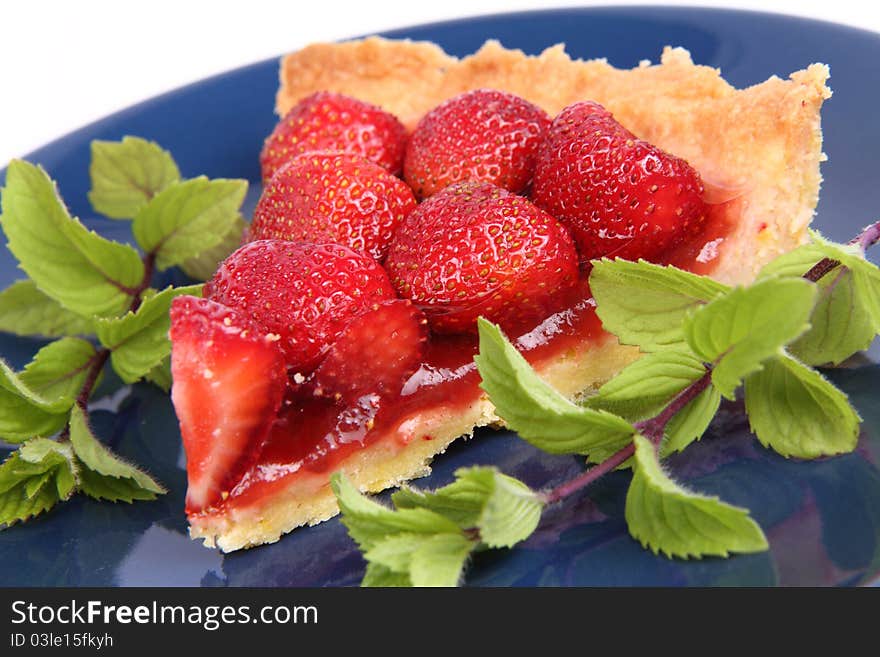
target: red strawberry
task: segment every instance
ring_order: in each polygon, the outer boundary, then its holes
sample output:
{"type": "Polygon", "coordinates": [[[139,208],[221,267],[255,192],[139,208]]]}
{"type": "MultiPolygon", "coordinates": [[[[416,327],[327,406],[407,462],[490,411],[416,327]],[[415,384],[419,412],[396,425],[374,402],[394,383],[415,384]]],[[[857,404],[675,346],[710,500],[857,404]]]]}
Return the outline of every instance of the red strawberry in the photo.
{"type": "Polygon", "coordinates": [[[532,192],[532,201],[569,226],[584,261],[604,256],[637,259],[657,260],[666,250],[701,232],[706,218],[706,206],[702,199],[703,187],[700,177],[687,163],[636,137],[614,120],[611,114],[600,105],[587,101],[569,106],[555,119],[539,152],[532,192]]]}
{"type": "Polygon", "coordinates": [[[427,339],[427,321],[422,313],[407,300],[398,299],[380,304],[353,319],[339,337],[314,375],[314,389],[317,396],[332,396],[351,402],[366,394],[374,393],[380,396],[399,393],[404,382],[419,367],[427,339]]]}
{"type": "Polygon", "coordinates": [[[317,92],[303,99],[292,108],[276,126],[265,142],[260,157],[263,181],[268,181],[281,166],[298,154],[313,151],[335,150],[359,154],[396,174],[401,170],[407,135],[405,127],[397,118],[378,107],[344,95],[330,92],[317,92]]]}
{"type": "Polygon", "coordinates": [[[477,317],[482,316],[511,328],[545,316],[557,296],[576,282],[578,274],[577,255],[570,236],[560,223],[526,199],[490,184],[469,182],[451,186],[422,203],[400,225],[391,244],[386,267],[398,292],[424,310],[435,330],[448,333],[474,330],[477,317]]]}
{"type": "Polygon", "coordinates": [[[291,369],[304,374],[310,372],[352,318],[375,304],[394,297],[394,291],[384,270],[373,259],[336,244],[317,244],[279,240],[260,240],[244,245],[228,257],[205,287],[205,295],[209,298],[242,311],[261,329],[280,337],[279,344],[291,369]]]}
{"type": "Polygon", "coordinates": [[[470,180],[488,182],[517,193],[525,189],[532,178],[536,154],[544,133],[550,124],[550,119],[542,109],[515,95],[495,90],[482,89],[468,92],[448,100],[432,110],[421,119],[410,138],[404,162],[404,177],[419,198],[425,198],[453,183],[470,180]]]}
{"type": "Polygon", "coordinates": [[[250,232],[250,239],[283,239],[296,241],[337,242],[379,260],[385,256],[392,233],[403,217],[415,207],[416,201],[407,185],[381,167],[357,155],[335,152],[314,152],[298,156],[278,170],[264,190],[255,210],[250,232]]]}
{"type": "Polygon", "coordinates": [[[182,295],[173,301],[170,313],[172,350],[171,363],[173,378],[172,398],[179,422],[187,459],[188,488],[186,502],[187,512],[197,512],[211,506],[233,487],[256,459],[281,403],[287,379],[283,358],[276,342],[253,326],[242,314],[211,301],[182,295]]]}

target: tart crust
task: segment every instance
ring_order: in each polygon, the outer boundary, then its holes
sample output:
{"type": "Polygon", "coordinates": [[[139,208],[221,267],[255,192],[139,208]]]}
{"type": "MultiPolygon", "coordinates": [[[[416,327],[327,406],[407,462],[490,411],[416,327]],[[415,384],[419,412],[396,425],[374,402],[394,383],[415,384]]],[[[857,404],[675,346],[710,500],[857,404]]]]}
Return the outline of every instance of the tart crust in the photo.
{"type": "MultiPolygon", "coordinates": [[[[639,136],[688,161],[703,176],[711,201],[730,203],[734,207],[731,231],[720,245],[711,276],[728,284],[749,283],[765,262],[803,242],[818,199],[823,159],[819,108],[831,94],[825,84],[830,72],[824,64],[814,64],[784,80],[777,77],[739,91],[727,83],[716,68],[694,65],[687,50],[665,47],[659,63],[621,71],[603,60],[573,61],[559,44],[533,57],[488,40],[478,52],[459,61],[428,42],[394,41],[375,37],[338,44],[315,44],[282,58],[276,109],[281,116],[304,96],[322,89],[344,93],[375,104],[397,115],[410,129],[433,106],[464,91],[485,87],[513,92],[544,108],[552,116],[577,100],[592,99],[606,106],[622,124],[639,136]]],[[[426,409],[398,424],[395,435],[382,436],[338,465],[360,490],[375,492],[430,472],[429,461],[458,437],[471,435],[476,427],[500,423],[489,400],[482,396],[466,407],[426,409]]],[[[190,517],[190,536],[227,551],[270,542],[298,526],[319,523],[339,512],[325,474],[300,474],[278,493],[250,507],[225,506],[190,517]]],[[[533,365],[554,386],[572,398],[594,390],[639,355],[637,350],[608,337],[586,340],[556,357],[533,365]]]]}

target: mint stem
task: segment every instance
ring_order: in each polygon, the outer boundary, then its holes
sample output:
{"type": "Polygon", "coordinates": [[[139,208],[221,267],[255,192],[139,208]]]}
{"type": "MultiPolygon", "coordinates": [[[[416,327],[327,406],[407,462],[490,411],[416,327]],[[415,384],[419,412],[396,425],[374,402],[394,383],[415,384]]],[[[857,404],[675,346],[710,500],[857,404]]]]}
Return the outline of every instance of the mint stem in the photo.
{"type": "MultiPolygon", "coordinates": [[[[880,241],[880,221],[868,226],[856,237],[849,242],[849,244],[858,246],[864,255],[868,249],[876,244],[880,241]]],[[[806,279],[815,282],[816,282],[833,269],[840,265],[840,261],[829,258],[823,258],[802,276],[806,279]]]]}
{"type": "MultiPolygon", "coordinates": [[[[707,364],[705,373],[679,393],[660,413],[652,418],[636,423],[634,427],[638,433],[649,439],[655,446],[659,446],[665,434],[665,427],[672,418],[711,384],[711,365],[707,364]]],[[[544,494],[543,498],[546,504],[552,504],[580,490],[620,465],[634,454],[635,443],[631,442],[604,461],[572,479],[544,494]]]]}
{"type": "MultiPolygon", "coordinates": [[[[646,437],[658,448],[665,434],[665,429],[669,421],[688,404],[711,385],[712,364],[707,364],[705,373],[674,397],[660,413],[652,418],[636,423],[634,426],[638,433],[646,437]]],[[[576,477],[550,490],[542,496],[546,504],[551,504],[561,500],[579,491],[622,464],[634,454],[634,444],[630,443],[599,464],[592,467],[576,477]]],[[[849,243],[858,245],[863,253],[880,241],[880,221],[868,226],[849,243]]],[[[823,258],[802,276],[815,283],[841,263],[835,259],[823,258]]]]}
{"type": "Polygon", "coordinates": [[[665,429],[670,420],[680,411],[711,385],[712,364],[705,364],[706,371],[700,378],[690,384],[683,390],[656,416],[647,420],[639,422],[634,425],[638,432],[650,440],[655,446],[659,446],[665,434],[665,429]]]}
{"type": "Polygon", "coordinates": [[[850,243],[857,244],[863,253],[880,241],[880,221],[866,227],[860,235],[850,243]]]}
{"type": "MultiPolygon", "coordinates": [[[[88,416],[88,402],[93,392],[99,376],[112,352],[107,348],[101,348],[91,359],[86,377],[74,402],[83,411],[84,415],[88,416]]],[[[150,252],[143,257],[144,275],[141,281],[136,288],[126,289],[126,293],[132,296],[132,300],[129,306],[128,312],[136,312],[142,303],[141,294],[150,287],[155,266],[156,252],[150,252]]],[[[69,439],[70,427],[69,422],[59,434],[57,440],[64,443],[69,439]]]]}
{"type": "Polygon", "coordinates": [[[634,454],[635,444],[631,441],[630,443],[599,464],[589,469],[572,479],[543,494],[542,498],[547,505],[557,502],[584,488],[623,463],[634,454]]]}

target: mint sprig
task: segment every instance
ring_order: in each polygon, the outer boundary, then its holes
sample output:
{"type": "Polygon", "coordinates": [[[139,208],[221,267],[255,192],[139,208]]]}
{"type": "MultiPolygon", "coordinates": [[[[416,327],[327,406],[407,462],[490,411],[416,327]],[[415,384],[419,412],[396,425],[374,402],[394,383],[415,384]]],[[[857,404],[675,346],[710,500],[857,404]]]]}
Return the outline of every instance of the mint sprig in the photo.
{"type": "Polygon", "coordinates": [[[119,142],[92,142],[90,202],[97,211],[115,219],[131,219],[137,248],[99,236],[69,214],[52,180],[42,168],[17,159],[9,165],[5,187],[0,192],[0,223],[21,269],[29,276],[0,292],[0,329],[20,335],[59,338],[43,347],[19,373],[0,360],[0,440],[21,445],[0,466],[0,526],[7,526],[45,512],[78,491],[97,499],[128,502],[153,499],[166,491],[154,478],[109,450],[90,429],[87,407],[108,362],[124,382],[152,381],[167,390],[170,386],[169,306],[176,295],[201,293],[201,285],[152,289],[155,271],[196,261],[207,271],[209,259],[217,262],[236,246],[226,237],[237,228],[240,237],[240,208],[248,184],[242,180],[183,179],[171,155],[153,142],[128,136],[119,142]]]}
{"type": "Polygon", "coordinates": [[[731,288],[682,270],[648,263],[605,259],[594,262],[590,283],[604,328],[616,334],[621,343],[639,346],[644,354],[581,403],[573,403],[542,380],[496,325],[479,319],[480,353],[475,358],[484,388],[505,423],[529,443],[552,454],[582,454],[597,464],[549,491],[532,491],[522,482],[506,477],[505,484],[524,500],[529,522],[517,524],[525,517],[515,504],[498,507],[492,526],[519,527],[505,542],[486,541],[486,529],[480,527],[483,493],[468,470],[458,472],[454,483],[431,493],[405,488],[391,496],[397,510],[384,509],[383,513],[428,512],[417,534],[384,530],[363,514],[352,531],[352,500],[375,505],[351,487],[340,489],[341,475],[334,475],[334,488],[352,537],[371,535],[374,545],[361,546],[368,564],[363,586],[397,586],[458,583],[468,554],[467,537],[484,548],[511,547],[531,534],[544,507],[575,494],[615,468],[632,467],[633,475],[626,499],[625,517],[630,534],[645,547],[672,558],[697,558],[763,551],[769,547],[762,529],[744,509],[682,486],[662,467],[662,459],[700,438],[718,410],[722,397],[732,398],[743,387],[747,414],[759,442],[783,455],[810,458],[845,453],[855,449],[860,419],[843,393],[809,365],[842,361],[870,343],[880,330],[877,314],[880,297],[880,270],[864,258],[864,251],[880,239],[880,223],[869,227],[849,245],[832,244],[813,232],[810,243],[769,263],[751,286],[731,288]],[[459,526],[460,532],[450,531],[449,522],[459,526]]]}

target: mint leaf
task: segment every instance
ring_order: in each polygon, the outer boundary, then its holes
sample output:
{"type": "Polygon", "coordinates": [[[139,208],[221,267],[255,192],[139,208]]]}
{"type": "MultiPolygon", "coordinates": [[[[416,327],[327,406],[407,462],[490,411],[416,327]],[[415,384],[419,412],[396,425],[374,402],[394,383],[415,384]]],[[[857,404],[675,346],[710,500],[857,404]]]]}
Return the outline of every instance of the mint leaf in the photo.
{"type": "Polygon", "coordinates": [[[95,323],[96,334],[103,345],[112,350],[111,361],[114,368],[124,382],[131,383],[140,379],[162,363],[169,354],[171,347],[168,335],[170,325],[169,308],[174,298],[181,295],[201,295],[201,285],[174,288],[170,287],[146,299],[137,310],[116,318],[98,319],[95,323]]]}
{"type": "Polygon", "coordinates": [[[67,418],[67,412],[59,412],[55,413],[43,410],[32,402],[16,393],[12,392],[0,386],[0,439],[12,443],[18,443],[35,436],[50,436],[59,430],[65,425],[67,418]]]}
{"type": "Polygon", "coordinates": [[[77,220],[71,218],[57,194],[53,183],[42,169],[21,160],[13,160],[7,171],[6,187],[2,190],[2,215],[0,221],[8,239],[9,248],[19,261],[21,267],[44,293],[68,309],[83,316],[108,316],[117,314],[127,308],[131,301],[131,291],[141,283],[145,270],[138,253],[130,246],[110,241],[90,231],[77,220]]]}
{"type": "Polygon", "coordinates": [[[873,320],[856,287],[854,271],[839,265],[817,282],[819,292],[817,302],[810,319],[811,329],[790,345],[789,350],[800,360],[810,365],[838,364],[855,353],[869,347],[877,332],[873,320]]]}
{"type": "Polygon", "coordinates": [[[119,142],[93,140],[91,144],[92,159],[89,169],[92,186],[88,196],[95,211],[115,219],[130,219],[158,193],[180,179],[180,172],[171,155],[156,144],[137,137],[126,136],[119,142]]]}
{"type": "Polygon", "coordinates": [[[661,446],[661,455],[665,457],[670,454],[681,451],[691,443],[701,437],[705,432],[718,411],[721,400],[721,394],[714,386],[710,386],[691,401],[670,420],[665,429],[666,437],[661,446]]]}
{"type": "Polygon", "coordinates": [[[76,338],[63,338],[44,347],[38,352],[22,373],[17,374],[4,362],[0,360],[0,384],[5,390],[18,395],[40,410],[52,413],[63,412],[70,408],[81,385],[87,376],[88,368],[95,353],[94,347],[84,340],[76,338]]]}
{"type": "Polygon", "coordinates": [[[205,281],[211,278],[217,270],[221,262],[241,245],[247,225],[243,218],[239,216],[230,229],[216,246],[206,249],[199,254],[180,263],[181,269],[189,276],[197,280],[205,281]]]}
{"type": "Polygon", "coordinates": [[[763,268],[758,276],[765,278],[775,275],[801,277],[823,258],[835,260],[842,264],[826,273],[818,282],[819,296],[810,321],[812,328],[790,346],[790,352],[809,365],[838,364],[855,353],[868,347],[880,329],[880,272],[875,265],[865,260],[857,246],[836,244],[827,241],[814,231],[811,231],[812,242],[776,258],[763,268]]]}
{"type": "Polygon", "coordinates": [[[761,443],[786,457],[815,458],[821,456],[850,452],[855,448],[858,437],[859,417],[848,401],[845,395],[816,371],[787,356],[779,356],[766,362],[762,370],[747,376],[745,384],[745,401],[747,414],[753,431],[761,443]]]}
{"type": "Polygon", "coordinates": [[[634,430],[630,423],[608,412],[581,407],[571,402],[542,380],[496,325],[482,318],[478,319],[480,352],[475,358],[482,380],[481,386],[488,394],[500,417],[527,442],[549,453],[562,454],[589,454],[592,450],[609,449],[614,451],[627,444],[634,430]]]}
{"type": "Polygon", "coordinates": [[[18,280],[0,293],[0,330],[22,336],[37,336],[54,337],[87,334],[93,332],[91,320],[68,310],[38,289],[32,280],[18,280]]]}
{"type": "Polygon", "coordinates": [[[93,345],[84,339],[67,337],[52,342],[40,349],[19,375],[20,382],[35,395],[39,395],[43,402],[42,409],[52,411],[64,411],[70,408],[79,393],[97,354],[93,345]]]}
{"type": "Polygon", "coordinates": [[[804,279],[790,278],[765,279],[747,288],[736,288],[698,309],[684,320],[684,333],[688,343],[695,354],[707,362],[715,363],[712,375],[713,383],[725,397],[732,399],[736,389],[745,376],[761,368],[763,361],[780,352],[782,347],[802,334],[809,326],[808,322],[816,298],[816,287],[804,279]]]}
{"type": "Polygon", "coordinates": [[[172,378],[170,364],[170,358],[167,357],[143,376],[145,379],[157,386],[166,392],[169,392],[172,386],[172,378]]]}
{"type": "Polygon", "coordinates": [[[639,346],[644,351],[654,351],[683,342],[682,322],[689,311],[708,302],[730,288],[707,277],[699,276],[671,266],[662,266],[642,261],[611,260],[605,259],[594,261],[589,281],[592,293],[597,303],[597,313],[605,329],[617,336],[621,343],[639,346]]]}
{"type": "Polygon", "coordinates": [[[203,176],[194,179],[172,184],[140,210],[134,220],[132,227],[135,238],[145,252],[156,254],[156,264],[159,269],[164,269],[187,261],[220,244],[239,220],[239,210],[247,190],[247,181],[222,179],[210,180],[203,176]]]}
{"type": "Polygon", "coordinates": [[[131,501],[135,499],[150,500],[166,492],[164,488],[148,475],[110,452],[94,435],[89,427],[84,412],[76,405],[72,410],[70,418],[70,440],[74,453],[84,467],[81,472],[83,491],[94,498],[131,501]]]}
{"type": "Polygon", "coordinates": [[[398,509],[425,508],[437,513],[451,520],[463,529],[476,528],[483,543],[491,548],[510,547],[531,535],[537,526],[543,509],[543,503],[539,496],[520,481],[499,472],[495,468],[478,466],[456,470],[455,481],[433,492],[424,492],[409,488],[402,489],[392,495],[392,501],[398,509]]]}
{"type": "MultiPolygon", "coordinates": [[[[488,468],[492,478],[492,486],[477,525],[480,531],[480,541],[493,548],[511,547],[531,535],[538,525],[543,508],[543,503],[537,495],[522,482],[488,468]]],[[[487,474],[478,473],[474,476],[489,478],[487,474]]]]}
{"type": "Polygon", "coordinates": [[[649,548],[656,554],[661,552],[670,557],[728,556],[732,552],[743,553],[765,551],[768,545],[762,530],[749,515],[748,510],[727,504],[718,499],[690,491],[677,484],[663,472],[654,447],[646,438],[639,435],[634,437],[635,445],[634,474],[626,499],[625,517],[631,535],[645,547],[649,548]]]}
{"type": "Polygon", "coordinates": [[[361,583],[361,587],[411,587],[412,583],[409,577],[408,573],[402,573],[394,572],[378,563],[369,562],[363,579],[361,583]]]}
{"type": "Polygon", "coordinates": [[[76,488],[76,471],[69,447],[44,438],[36,438],[26,442],[20,449],[12,453],[0,466],[0,525],[9,525],[27,520],[48,510],[58,502],[68,498],[76,488]]]}
{"type": "Polygon", "coordinates": [[[413,586],[420,587],[455,587],[461,578],[465,562],[475,545],[473,541],[460,534],[443,533],[425,538],[412,554],[410,566],[410,578],[413,586]]]}
{"type": "Polygon", "coordinates": [[[368,550],[364,554],[364,558],[371,564],[378,564],[393,573],[409,574],[412,555],[422,544],[429,535],[421,534],[402,533],[392,535],[378,541],[368,550]]]}
{"type": "Polygon", "coordinates": [[[596,394],[585,401],[587,407],[605,410],[633,421],[649,418],[660,412],[672,398],[706,373],[704,363],[685,347],[674,347],[665,350],[646,354],[627,366],[602,386],[596,394]]]}
{"type": "Polygon", "coordinates": [[[40,349],[33,359],[22,372],[16,373],[4,362],[0,360],[0,437],[10,442],[20,442],[34,436],[49,436],[62,428],[67,421],[67,414],[87,376],[96,353],[94,347],[87,341],[77,338],[68,337],[53,342],[40,349]]]}
{"type": "Polygon", "coordinates": [[[443,516],[426,509],[406,509],[392,510],[362,495],[343,474],[338,472],[331,475],[330,484],[343,515],[342,522],[348,530],[350,535],[364,551],[368,550],[377,543],[390,535],[401,533],[433,534],[440,533],[455,533],[461,531],[457,525],[443,516]]]}

